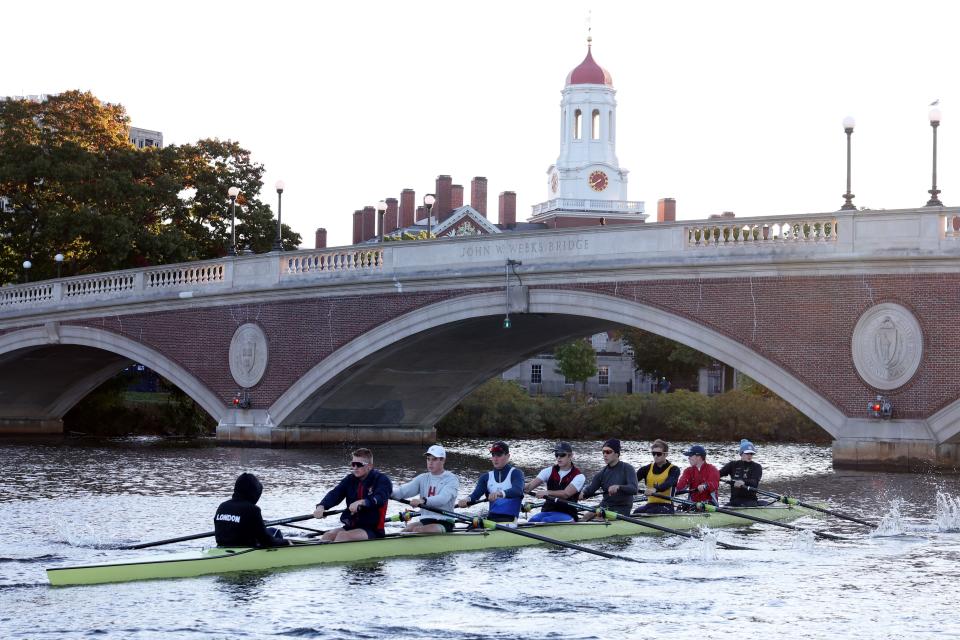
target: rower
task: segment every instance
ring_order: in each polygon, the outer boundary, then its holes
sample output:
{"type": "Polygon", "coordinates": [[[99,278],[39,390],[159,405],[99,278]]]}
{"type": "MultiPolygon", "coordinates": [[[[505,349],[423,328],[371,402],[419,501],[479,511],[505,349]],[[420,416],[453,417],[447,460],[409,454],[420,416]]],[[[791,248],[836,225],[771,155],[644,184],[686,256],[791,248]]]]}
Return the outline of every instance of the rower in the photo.
{"type": "Polygon", "coordinates": [[[484,498],[490,503],[487,519],[502,523],[514,523],[518,517],[522,504],[524,481],[523,472],[510,463],[509,445],[502,441],[497,441],[489,448],[493,469],[481,475],[474,490],[468,498],[459,500],[456,506],[463,508],[484,498]]]}
{"type": "Polygon", "coordinates": [[[555,465],[543,469],[525,488],[525,493],[536,489],[536,498],[541,499],[547,498],[539,513],[530,518],[528,522],[568,522],[579,520],[578,511],[575,507],[550,501],[549,497],[571,500],[582,489],[586,482],[585,476],[573,463],[574,452],[572,446],[566,442],[559,442],[554,446],[555,465]]]}
{"type": "Polygon", "coordinates": [[[696,503],[707,503],[718,506],[717,492],[719,488],[719,472],[714,466],[706,462],[706,449],[700,445],[694,445],[682,453],[688,457],[689,466],[683,471],[676,485],[677,492],[689,490],[690,494],[690,500],[696,503]]]}
{"type": "MultiPolygon", "coordinates": [[[[580,501],[588,499],[602,490],[604,496],[600,504],[601,508],[611,510],[623,515],[629,516],[638,487],[635,469],[630,464],[620,461],[621,444],[619,439],[611,438],[604,442],[601,450],[605,464],[604,468],[592,478],[589,484],[582,489],[580,496],[580,501]]],[[[584,514],[584,520],[590,520],[597,514],[593,513],[584,514]]]]}
{"type": "Polygon", "coordinates": [[[748,439],[742,439],[739,448],[740,459],[728,462],[719,471],[719,478],[729,476],[732,481],[730,498],[728,504],[730,506],[759,506],[756,492],[751,490],[757,488],[762,476],[762,465],[753,461],[753,457],[756,452],[754,445],[748,439]]]}
{"type": "Polygon", "coordinates": [[[314,517],[323,519],[324,511],[333,507],[343,501],[347,501],[348,507],[342,512],[340,519],[344,526],[324,532],[320,540],[330,542],[341,542],[355,540],[367,540],[385,537],[384,525],[388,501],[392,491],[392,483],[386,475],[374,469],[372,452],[365,448],[359,448],[352,453],[351,470],[316,506],[314,517]]]}
{"type": "Polygon", "coordinates": [[[667,442],[657,438],[651,445],[652,462],[640,468],[637,473],[638,485],[644,485],[644,492],[647,496],[647,502],[635,510],[633,514],[674,514],[674,504],[667,498],[656,496],[667,492],[670,496],[674,495],[675,488],[680,475],[680,469],[668,461],[667,456],[669,448],[667,442]]]}
{"type": "Polygon", "coordinates": [[[454,519],[429,510],[430,506],[449,512],[453,510],[459,489],[459,480],[456,475],[444,469],[446,454],[444,447],[434,444],[428,448],[425,454],[427,472],[418,475],[411,481],[398,487],[391,496],[392,500],[410,498],[409,505],[422,508],[418,522],[410,521],[402,531],[409,533],[445,533],[453,530],[454,519]]]}
{"type": "Polygon", "coordinates": [[[262,484],[254,474],[242,472],[236,480],[232,498],[219,505],[214,520],[215,539],[218,546],[227,547],[268,547],[285,546],[290,544],[278,529],[265,527],[260,508],[256,504],[261,496],[263,489],[262,484]]]}

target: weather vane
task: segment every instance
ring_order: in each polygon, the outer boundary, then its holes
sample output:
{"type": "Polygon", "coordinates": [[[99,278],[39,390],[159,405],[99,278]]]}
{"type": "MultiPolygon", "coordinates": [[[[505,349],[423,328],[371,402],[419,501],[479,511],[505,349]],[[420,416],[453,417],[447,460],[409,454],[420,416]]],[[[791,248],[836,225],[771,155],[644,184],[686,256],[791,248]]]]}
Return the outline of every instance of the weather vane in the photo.
{"type": "Polygon", "coordinates": [[[588,15],[586,21],[586,23],[588,34],[587,40],[588,46],[592,43],[592,9],[588,9],[588,15]]]}

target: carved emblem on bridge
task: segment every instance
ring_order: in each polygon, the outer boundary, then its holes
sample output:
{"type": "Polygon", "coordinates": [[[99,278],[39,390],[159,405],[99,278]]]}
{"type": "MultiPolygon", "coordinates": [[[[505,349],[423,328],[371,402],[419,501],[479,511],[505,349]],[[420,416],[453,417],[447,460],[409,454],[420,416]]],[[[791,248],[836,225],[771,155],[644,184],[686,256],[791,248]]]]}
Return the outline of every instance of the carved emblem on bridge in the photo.
{"type": "Polygon", "coordinates": [[[231,341],[229,352],[229,360],[231,373],[236,383],[242,387],[251,387],[257,384],[264,374],[268,360],[268,349],[266,336],[258,325],[248,322],[237,329],[231,341]]]}
{"type": "Polygon", "coordinates": [[[867,310],[857,322],[852,339],[852,352],[854,363],[859,374],[870,385],[879,389],[888,390],[900,387],[911,379],[919,367],[923,349],[923,338],[919,323],[913,314],[903,306],[893,303],[881,303],[867,310]]]}

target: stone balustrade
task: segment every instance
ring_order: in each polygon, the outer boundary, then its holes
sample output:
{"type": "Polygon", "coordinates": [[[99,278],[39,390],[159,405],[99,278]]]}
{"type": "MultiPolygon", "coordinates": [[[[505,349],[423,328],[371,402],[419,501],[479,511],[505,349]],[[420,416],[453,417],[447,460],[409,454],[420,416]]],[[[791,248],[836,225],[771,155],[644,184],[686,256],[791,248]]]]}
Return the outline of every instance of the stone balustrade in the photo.
{"type": "Polygon", "coordinates": [[[281,275],[290,275],[325,272],[352,271],[382,268],[384,260],[384,249],[380,247],[364,248],[355,248],[351,248],[305,252],[301,252],[281,258],[281,275]]]}
{"type": "Polygon", "coordinates": [[[813,243],[836,242],[838,238],[838,221],[833,217],[819,219],[785,220],[781,222],[772,222],[768,220],[757,222],[731,219],[727,221],[709,221],[685,227],[686,245],[690,247],[708,247],[759,244],[764,243],[813,243]]]}

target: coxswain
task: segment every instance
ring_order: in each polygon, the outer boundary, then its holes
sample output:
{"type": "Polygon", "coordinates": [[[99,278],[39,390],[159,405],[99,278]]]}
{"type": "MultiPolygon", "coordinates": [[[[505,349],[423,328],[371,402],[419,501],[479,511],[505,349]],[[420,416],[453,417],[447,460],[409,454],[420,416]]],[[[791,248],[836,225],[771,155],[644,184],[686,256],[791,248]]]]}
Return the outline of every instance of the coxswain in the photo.
{"type": "Polygon", "coordinates": [[[256,504],[262,495],[263,488],[261,483],[253,473],[241,473],[235,482],[232,498],[220,504],[214,518],[215,539],[218,546],[225,547],[272,547],[290,545],[289,541],[284,540],[281,532],[274,528],[266,528],[260,509],[256,504]]]}

